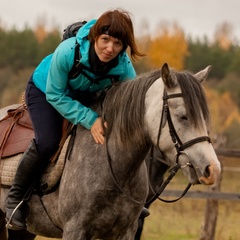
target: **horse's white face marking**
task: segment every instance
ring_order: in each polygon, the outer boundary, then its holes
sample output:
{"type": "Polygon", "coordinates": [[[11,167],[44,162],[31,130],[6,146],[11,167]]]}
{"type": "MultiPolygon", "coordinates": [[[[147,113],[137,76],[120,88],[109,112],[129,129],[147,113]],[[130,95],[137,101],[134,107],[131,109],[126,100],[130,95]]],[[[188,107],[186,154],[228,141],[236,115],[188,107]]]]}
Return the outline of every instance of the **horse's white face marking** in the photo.
{"type": "MultiPolygon", "coordinates": [[[[183,172],[188,178],[190,183],[194,184],[198,183],[209,184],[213,184],[216,180],[220,173],[220,164],[213,148],[212,144],[207,141],[196,143],[184,150],[184,154],[181,154],[179,158],[179,163],[183,166],[190,162],[192,166],[183,168],[183,172]]],[[[145,101],[146,107],[146,112],[145,119],[148,132],[154,144],[157,144],[157,140],[163,104],[162,96],[165,87],[168,95],[179,93],[181,93],[180,86],[176,83],[176,79],[167,76],[165,80],[161,78],[154,82],[147,92],[145,101]]],[[[208,136],[208,131],[202,115],[201,120],[203,122],[202,127],[195,127],[191,118],[187,113],[183,97],[177,97],[168,99],[168,105],[174,127],[183,144],[193,139],[204,136],[208,136]]],[[[168,123],[166,123],[164,128],[162,128],[160,137],[159,146],[169,160],[175,165],[175,156],[177,152],[170,136],[168,123]]],[[[202,82],[210,68],[207,68],[194,76],[202,82]]]]}

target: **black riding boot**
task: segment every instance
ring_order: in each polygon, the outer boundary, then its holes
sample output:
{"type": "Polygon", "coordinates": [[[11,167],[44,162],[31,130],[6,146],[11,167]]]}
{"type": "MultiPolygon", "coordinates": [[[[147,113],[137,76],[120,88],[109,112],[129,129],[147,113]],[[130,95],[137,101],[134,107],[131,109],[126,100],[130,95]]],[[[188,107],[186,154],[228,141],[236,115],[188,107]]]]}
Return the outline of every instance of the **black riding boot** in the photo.
{"type": "Polygon", "coordinates": [[[33,140],[27,150],[23,155],[19,165],[11,188],[8,194],[6,201],[6,220],[7,222],[6,227],[13,230],[17,230],[26,229],[26,218],[28,214],[28,206],[27,202],[31,196],[35,183],[38,178],[42,163],[41,163],[36,146],[34,140],[33,140]]]}

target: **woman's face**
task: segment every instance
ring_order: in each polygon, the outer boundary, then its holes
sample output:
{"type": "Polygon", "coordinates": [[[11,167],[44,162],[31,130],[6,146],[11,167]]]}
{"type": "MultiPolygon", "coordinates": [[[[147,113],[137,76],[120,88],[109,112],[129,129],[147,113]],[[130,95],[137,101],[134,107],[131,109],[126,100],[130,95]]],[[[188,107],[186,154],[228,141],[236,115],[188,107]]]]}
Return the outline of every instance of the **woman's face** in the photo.
{"type": "Polygon", "coordinates": [[[94,45],[95,51],[100,61],[104,62],[108,62],[115,58],[121,51],[123,49],[123,45],[122,41],[118,39],[106,34],[101,34],[96,40],[94,45]]]}

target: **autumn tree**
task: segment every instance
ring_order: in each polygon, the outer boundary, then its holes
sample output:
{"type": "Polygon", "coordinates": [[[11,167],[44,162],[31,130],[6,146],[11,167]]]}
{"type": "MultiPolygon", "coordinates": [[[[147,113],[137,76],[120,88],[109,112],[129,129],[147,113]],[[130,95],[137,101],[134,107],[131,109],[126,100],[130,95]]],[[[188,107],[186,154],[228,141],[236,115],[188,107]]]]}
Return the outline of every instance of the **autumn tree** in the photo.
{"type": "Polygon", "coordinates": [[[37,20],[36,27],[35,25],[34,31],[34,35],[35,33],[36,38],[40,44],[42,43],[45,38],[46,38],[47,34],[46,24],[47,20],[44,14],[43,15],[38,17],[37,20]]]}
{"type": "Polygon", "coordinates": [[[216,30],[214,35],[215,41],[216,42],[219,44],[222,49],[226,50],[226,51],[230,49],[234,42],[233,27],[229,22],[226,21],[221,24],[217,26],[216,30]]]}
{"type": "Polygon", "coordinates": [[[56,27],[50,30],[47,29],[46,24],[46,19],[44,15],[41,17],[39,17],[35,28],[34,29],[34,33],[37,40],[39,44],[39,61],[46,56],[54,51],[55,49],[61,41],[60,34],[58,28],[56,27]]]}
{"type": "Polygon", "coordinates": [[[138,59],[140,61],[134,61],[133,64],[137,74],[150,70],[149,66],[148,65],[148,58],[147,56],[149,55],[148,50],[151,43],[151,38],[150,34],[149,25],[147,20],[143,19],[140,25],[141,27],[140,31],[139,29],[140,34],[137,38],[137,44],[140,51],[147,55],[146,56],[138,59]]]}
{"type": "Polygon", "coordinates": [[[217,145],[224,146],[233,147],[232,142],[239,138],[240,134],[240,116],[239,109],[236,103],[231,96],[229,92],[220,93],[212,89],[206,88],[206,95],[208,100],[210,113],[211,113],[213,138],[216,141],[222,141],[217,145]],[[233,130],[233,125],[235,127],[233,130]]]}
{"type": "Polygon", "coordinates": [[[239,75],[238,75],[234,72],[226,75],[226,77],[225,77],[216,83],[211,85],[214,89],[221,93],[227,92],[231,93],[231,98],[237,103],[239,110],[240,108],[240,88],[239,79],[239,75]]]}
{"type": "Polygon", "coordinates": [[[178,70],[182,70],[184,67],[184,61],[185,57],[188,53],[188,45],[183,30],[179,27],[177,23],[170,24],[166,23],[161,23],[158,27],[158,29],[150,44],[149,48],[148,53],[149,64],[151,68],[156,68],[161,67],[164,63],[168,63],[172,67],[178,70]]]}

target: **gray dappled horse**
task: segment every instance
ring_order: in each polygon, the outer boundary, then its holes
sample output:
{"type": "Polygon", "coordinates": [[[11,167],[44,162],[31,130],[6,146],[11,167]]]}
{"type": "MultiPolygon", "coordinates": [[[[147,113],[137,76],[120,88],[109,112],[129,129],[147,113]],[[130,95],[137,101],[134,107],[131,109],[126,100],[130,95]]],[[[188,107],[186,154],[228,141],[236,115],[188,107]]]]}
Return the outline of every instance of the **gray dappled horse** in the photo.
{"type": "MultiPolygon", "coordinates": [[[[191,184],[213,184],[216,180],[220,173],[220,165],[208,136],[209,126],[209,114],[205,97],[201,82],[208,76],[209,67],[194,75],[188,71],[179,72],[169,69],[168,65],[164,64],[161,70],[156,70],[140,75],[135,80],[116,84],[107,93],[99,113],[109,123],[106,132],[106,145],[96,145],[88,130],[78,126],[75,140],[70,159],[66,162],[60,184],[57,190],[41,197],[33,195],[29,203],[30,210],[27,222],[27,230],[33,234],[67,240],[89,240],[93,239],[118,240],[134,239],[138,224],[138,218],[145,203],[149,192],[149,186],[146,165],[144,159],[150,148],[151,144],[158,145],[164,155],[172,164],[176,161],[183,166],[182,170],[191,184]],[[167,106],[171,121],[178,135],[178,142],[185,144],[185,148],[181,152],[176,159],[176,146],[173,142],[169,132],[169,124],[163,111],[163,102],[165,110],[167,106]]],[[[1,188],[0,197],[0,207],[4,213],[4,203],[8,190],[1,188]]],[[[2,224],[3,213],[0,218],[2,224]]],[[[3,112],[2,117],[7,113],[3,112]]]]}

